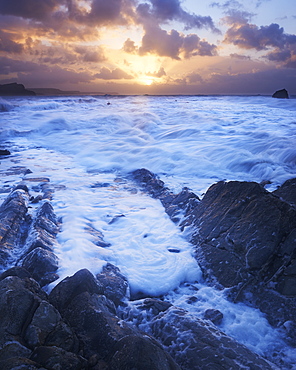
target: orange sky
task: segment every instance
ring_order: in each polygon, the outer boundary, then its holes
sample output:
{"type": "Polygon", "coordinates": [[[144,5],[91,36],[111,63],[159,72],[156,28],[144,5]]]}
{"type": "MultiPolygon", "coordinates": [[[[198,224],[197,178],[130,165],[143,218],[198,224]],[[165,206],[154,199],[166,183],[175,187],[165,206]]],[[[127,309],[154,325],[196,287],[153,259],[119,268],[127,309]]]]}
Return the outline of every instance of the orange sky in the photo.
{"type": "Polygon", "coordinates": [[[251,0],[247,1],[175,0],[0,0],[0,83],[19,82],[28,87],[51,87],[67,90],[98,92],[116,92],[122,94],[269,94],[284,87],[292,94],[296,92],[296,0],[251,0]]]}

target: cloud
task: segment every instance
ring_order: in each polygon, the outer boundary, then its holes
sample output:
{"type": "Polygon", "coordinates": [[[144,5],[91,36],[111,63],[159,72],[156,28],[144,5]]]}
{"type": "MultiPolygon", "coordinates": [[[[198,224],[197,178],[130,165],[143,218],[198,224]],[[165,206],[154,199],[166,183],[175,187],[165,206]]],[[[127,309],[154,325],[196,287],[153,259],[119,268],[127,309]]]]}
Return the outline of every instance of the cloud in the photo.
{"type": "Polygon", "coordinates": [[[186,76],[186,82],[187,80],[190,84],[194,84],[203,82],[203,79],[200,74],[194,72],[190,73],[190,74],[186,76]]]}
{"type": "Polygon", "coordinates": [[[0,75],[17,76],[17,79],[26,86],[36,87],[43,86],[49,86],[62,85],[66,83],[74,84],[91,82],[94,78],[94,76],[87,72],[77,72],[74,70],[63,68],[57,66],[49,67],[48,65],[25,61],[11,59],[4,57],[0,57],[0,75]]]}
{"type": "Polygon", "coordinates": [[[197,29],[205,28],[210,29],[215,32],[220,33],[220,31],[216,28],[212,19],[210,16],[202,16],[191,13],[186,12],[181,6],[180,0],[150,0],[150,4],[146,3],[142,3],[138,5],[137,10],[138,19],[139,23],[145,24],[149,21],[153,20],[158,25],[166,23],[170,21],[178,21],[184,24],[184,29],[187,30],[194,28],[199,28],[197,29]]]}
{"type": "Polygon", "coordinates": [[[237,46],[243,49],[254,49],[258,51],[262,51],[266,50],[267,54],[264,56],[270,61],[283,62],[285,66],[289,66],[294,68],[294,63],[290,63],[293,61],[296,54],[296,35],[292,35],[284,33],[284,29],[277,24],[273,23],[267,26],[262,26],[258,27],[257,25],[248,23],[244,20],[236,20],[226,32],[223,42],[237,46]]]}
{"type": "Polygon", "coordinates": [[[42,20],[55,10],[59,6],[64,4],[66,0],[8,0],[10,1],[4,0],[0,0],[0,14],[7,15],[11,15],[24,18],[31,19],[42,20]]]}
{"type": "Polygon", "coordinates": [[[124,71],[119,68],[116,68],[112,70],[108,68],[104,67],[102,67],[99,73],[98,73],[93,76],[99,79],[109,80],[120,79],[132,79],[135,78],[124,71]]]}
{"type": "MultiPolygon", "coordinates": [[[[148,26],[146,28],[145,33],[142,39],[142,43],[138,50],[139,55],[154,54],[164,57],[169,57],[173,59],[179,60],[183,57],[187,59],[193,56],[200,55],[205,55],[212,56],[216,54],[216,46],[200,39],[196,34],[183,35],[174,29],[168,32],[154,25],[152,27],[148,26]]],[[[129,42],[130,48],[133,45],[129,42]]],[[[135,47],[132,51],[136,51],[135,47]]]]}
{"type": "Polygon", "coordinates": [[[139,50],[138,49],[136,46],[134,41],[133,41],[129,38],[124,42],[123,49],[126,53],[135,53],[139,50]]]}
{"type": "Polygon", "coordinates": [[[153,73],[149,72],[145,74],[148,76],[155,77],[157,78],[160,78],[167,75],[166,74],[166,73],[163,67],[159,67],[161,68],[157,71],[151,72],[153,73]]]}
{"type": "Polygon", "coordinates": [[[106,61],[107,59],[102,48],[98,47],[94,48],[90,48],[85,46],[79,46],[75,47],[75,52],[79,54],[84,62],[98,63],[101,62],[106,61]]]}
{"type": "Polygon", "coordinates": [[[11,35],[6,32],[0,30],[0,51],[4,51],[10,53],[14,53],[19,54],[24,50],[23,45],[16,42],[11,39],[11,35]]]}

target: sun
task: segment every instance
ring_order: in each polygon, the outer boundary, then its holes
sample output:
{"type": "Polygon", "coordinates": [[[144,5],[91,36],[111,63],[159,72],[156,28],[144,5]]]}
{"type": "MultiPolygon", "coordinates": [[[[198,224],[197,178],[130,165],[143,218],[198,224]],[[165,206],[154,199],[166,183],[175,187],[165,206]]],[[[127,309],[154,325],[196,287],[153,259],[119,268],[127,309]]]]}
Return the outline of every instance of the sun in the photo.
{"type": "Polygon", "coordinates": [[[152,85],[155,80],[155,78],[148,76],[142,76],[141,78],[140,76],[139,82],[144,85],[148,86],[152,85]]]}

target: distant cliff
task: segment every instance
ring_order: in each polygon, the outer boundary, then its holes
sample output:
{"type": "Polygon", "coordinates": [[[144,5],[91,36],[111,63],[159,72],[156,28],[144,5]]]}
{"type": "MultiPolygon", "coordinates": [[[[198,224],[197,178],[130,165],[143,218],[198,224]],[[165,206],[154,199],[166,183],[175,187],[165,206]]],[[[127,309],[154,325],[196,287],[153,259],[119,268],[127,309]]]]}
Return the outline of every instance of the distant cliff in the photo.
{"type": "Polygon", "coordinates": [[[26,89],[23,84],[14,83],[10,83],[8,84],[4,84],[0,85],[0,96],[12,96],[25,95],[34,96],[37,94],[34,92],[26,89]]]}

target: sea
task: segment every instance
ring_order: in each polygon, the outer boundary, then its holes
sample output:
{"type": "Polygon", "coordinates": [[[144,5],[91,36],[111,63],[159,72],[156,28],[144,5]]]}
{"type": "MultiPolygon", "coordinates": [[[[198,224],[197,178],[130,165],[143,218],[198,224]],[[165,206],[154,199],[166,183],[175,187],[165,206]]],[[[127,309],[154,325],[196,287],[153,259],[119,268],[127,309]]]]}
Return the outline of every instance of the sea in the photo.
{"type": "MultiPolygon", "coordinates": [[[[296,177],[296,99],[274,99],[267,96],[66,96],[6,97],[0,98],[0,149],[8,149],[12,155],[0,158],[0,203],[4,200],[12,188],[21,182],[26,183],[32,196],[39,195],[38,181],[47,181],[54,190],[52,202],[55,212],[62,223],[55,252],[59,259],[59,280],[51,284],[49,290],[62,279],[85,267],[97,275],[108,262],[116,265],[129,280],[131,297],[161,297],[199,317],[209,308],[219,309],[225,315],[219,328],[228,335],[274,363],[282,369],[296,369],[296,350],[287,345],[282,330],[271,327],[263,313],[242,303],[229,302],[224,291],[208,286],[193,255],[193,246],[189,243],[190,231],[182,233],[166,214],[159,200],[151,198],[132,181],[129,175],[132,170],[145,168],[157,175],[172,192],[177,193],[186,186],[201,198],[211,184],[221,180],[257,181],[267,183],[266,189],[272,191],[289,179],[296,177]],[[90,229],[100,231],[109,247],[103,248],[95,244],[90,229]],[[171,253],[175,247],[180,253],[171,253]],[[196,296],[195,302],[187,299],[196,296]]],[[[29,208],[33,218],[37,206],[29,208]]]]}

